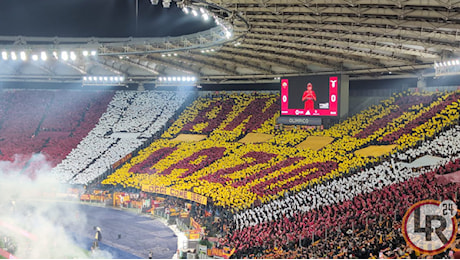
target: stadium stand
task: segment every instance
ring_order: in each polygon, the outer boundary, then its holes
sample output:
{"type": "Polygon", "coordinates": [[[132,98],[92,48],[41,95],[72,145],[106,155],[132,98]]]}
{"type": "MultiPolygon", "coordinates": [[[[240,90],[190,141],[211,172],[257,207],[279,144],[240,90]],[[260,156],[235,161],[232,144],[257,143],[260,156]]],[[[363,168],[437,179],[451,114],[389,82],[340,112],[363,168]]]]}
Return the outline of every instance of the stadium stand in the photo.
{"type": "Polygon", "coordinates": [[[53,169],[53,173],[62,181],[74,184],[88,184],[111,169],[112,165],[144,144],[150,138],[161,131],[166,123],[184,103],[189,93],[188,92],[180,93],[164,91],[145,91],[133,92],[117,91],[97,124],[79,144],[69,154],[64,160],[53,169]]]}
{"type": "MultiPolygon", "coordinates": [[[[0,119],[0,135],[7,146],[0,146],[2,159],[12,160],[14,140],[28,136],[33,140],[47,137],[47,143],[31,141],[22,151],[58,155],[63,158],[52,171],[61,182],[92,185],[105,190],[136,192],[138,199],[149,195],[145,187],[154,186],[206,197],[206,202],[194,203],[189,212],[198,224],[208,228],[200,237],[213,239],[219,246],[233,249],[232,258],[327,258],[418,257],[417,253],[406,247],[400,231],[402,217],[408,208],[416,202],[425,199],[450,199],[459,204],[460,183],[438,178],[439,176],[460,171],[460,142],[459,109],[460,91],[416,93],[408,92],[399,93],[327,129],[293,127],[286,131],[275,127],[279,108],[279,95],[275,93],[221,93],[197,98],[193,103],[182,110],[190,93],[151,91],[118,91],[114,93],[99,93],[104,101],[100,103],[81,95],[88,103],[78,112],[59,113],[64,101],[55,101],[59,95],[35,94],[41,102],[35,109],[32,105],[22,108],[34,112],[13,114],[2,112],[0,119]],[[388,149],[374,155],[360,153],[364,148],[388,149]],[[240,141],[257,134],[267,137],[262,141],[250,142],[240,141]],[[79,144],[57,142],[74,135],[80,138],[79,144]],[[302,146],[306,140],[326,140],[315,147],[302,146]],[[436,157],[431,162],[426,156],[436,157]],[[200,137],[194,140],[186,135],[200,137]],[[415,163],[425,160],[421,165],[415,163]]],[[[2,92],[9,97],[1,100],[2,111],[22,110],[5,100],[26,100],[31,104],[34,96],[20,92],[2,92]]],[[[173,196],[163,196],[163,205],[187,208],[186,203],[173,196]]],[[[74,99],[71,94],[65,93],[61,96],[70,102],[74,99]]],[[[439,256],[447,256],[447,251],[439,256]]]]}
{"type": "MultiPolygon", "coordinates": [[[[402,253],[407,253],[409,249],[399,247],[403,244],[400,233],[396,239],[394,231],[407,207],[419,200],[429,198],[453,198],[460,186],[454,183],[443,186],[435,181],[434,173],[443,171],[443,165],[452,165],[459,156],[458,102],[460,95],[459,91],[446,93],[400,93],[328,129],[297,129],[275,132],[272,119],[278,115],[264,117],[266,124],[260,124],[255,128],[247,128],[246,124],[252,118],[246,112],[250,103],[237,102],[248,98],[225,94],[215,99],[234,106],[221,110],[221,103],[215,102],[213,98],[197,100],[163,136],[163,140],[157,140],[101,183],[118,186],[141,189],[143,185],[156,185],[191,191],[208,197],[211,204],[209,211],[229,211],[233,217],[227,232],[223,232],[220,244],[235,248],[237,258],[258,256],[263,258],[280,257],[330,257],[337,256],[370,257],[388,251],[391,256],[396,248],[402,253]],[[332,142],[317,151],[295,148],[309,136],[323,136],[333,138],[332,142]],[[395,148],[377,157],[360,155],[353,152],[366,147],[383,145],[392,143],[395,148]],[[259,144],[243,144],[237,141],[251,132],[275,134],[269,141],[259,144]],[[443,159],[438,164],[417,168],[409,168],[407,164],[424,155],[437,155],[443,159]],[[195,142],[176,142],[167,140],[181,133],[209,134],[207,139],[195,142]],[[330,239],[346,236],[345,240],[327,241],[336,246],[350,243],[351,247],[343,246],[341,250],[318,247],[318,239],[324,246],[327,232],[330,239]],[[375,232],[383,237],[360,251],[375,232]],[[206,118],[220,121],[212,123],[215,128],[210,133],[206,126],[206,118]],[[224,111],[219,120],[214,116],[217,111],[224,111]],[[347,231],[363,237],[353,238],[347,231]],[[341,226],[340,231],[334,230],[337,225],[341,226]],[[385,230],[378,229],[384,224],[385,230]],[[351,244],[350,239],[358,240],[351,244]]],[[[254,96],[261,103],[260,107],[269,107],[268,99],[254,96]]]]}
{"type": "MultiPolygon", "coordinates": [[[[193,187],[197,193],[207,196],[214,196],[213,201],[219,205],[234,207],[240,209],[251,206],[256,200],[264,202],[283,195],[284,191],[290,191],[300,190],[310,184],[309,178],[302,178],[303,182],[299,183],[294,180],[298,170],[292,171],[302,165],[306,170],[312,162],[325,164],[329,161],[338,162],[340,172],[346,172],[352,169],[357,169],[380,160],[379,158],[359,156],[351,152],[371,144],[378,144],[380,137],[403,128],[404,124],[398,128],[380,128],[364,138],[347,137],[347,133],[355,135],[366,128],[372,121],[367,124],[351,119],[335,127],[322,131],[309,131],[314,135],[330,136],[338,139],[318,151],[300,151],[291,146],[283,147],[281,152],[280,138],[288,138],[285,144],[295,145],[304,140],[297,136],[300,131],[284,133],[263,144],[239,144],[228,140],[236,140],[243,135],[244,119],[235,119],[241,124],[236,127],[229,118],[236,118],[230,111],[226,120],[205,140],[193,143],[178,143],[165,140],[152,144],[143,157],[162,148],[165,142],[169,143],[167,147],[177,147],[168,157],[151,165],[159,172],[166,171],[159,175],[141,176],[143,184],[154,183],[160,183],[167,186],[171,185],[178,189],[189,189],[193,187]],[[232,172],[231,185],[217,186],[211,183],[201,184],[190,184],[194,180],[209,174],[209,169],[203,169],[204,165],[216,169],[228,168],[231,164],[234,168],[232,172]],[[262,181],[273,190],[277,184],[271,183],[270,179],[277,179],[284,182],[283,191],[267,194],[261,193],[257,196],[251,190],[258,189],[262,181]],[[207,161],[196,166],[197,172],[186,168],[201,156],[205,156],[207,161]],[[246,153],[255,151],[259,152],[254,157],[246,153]],[[258,162],[251,164],[244,160],[249,160],[258,162]],[[209,189],[201,185],[210,185],[209,189]],[[258,179],[257,183],[253,182],[258,179]]],[[[437,114],[431,114],[429,109],[423,109],[419,113],[419,95],[408,95],[414,98],[415,105],[405,107],[409,110],[394,120],[398,120],[402,117],[414,119],[422,116],[426,120],[430,119],[424,114],[432,115],[432,119],[443,116],[456,108],[456,103],[442,103],[444,109],[437,114]]],[[[370,120],[390,114],[393,108],[399,106],[390,101],[362,113],[367,116],[357,115],[370,120]],[[380,113],[387,110],[389,113],[380,113]]],[[[201,123],[190,120],[186,122],[181,118],[164,136],[180,133],[186,127],[190,130],[190,122],[201,123]]],[[[137,179],[136,175],[121,173],[128,171],[131,165],[127,164],[119,173],[124,176],[130,176],[128,181],[134,188],[141,188],[141,184],[137,179]]],[[[332,178],[342,174],[332,168],[328,168],[319,178],[313,178],[313,183],[332,178]]],[[[447,97],[459,98],[457,93],[447,95],[427,96],[429,100],[435,99],[428,105],[435,106],[447,97]]],[[[412,134],[400,135],[400,138],[414,138],[420,134],[420,126],[412,128],[412,134]]],[[[116,173],[103,182],[113,184],[124,183],[124,179],[118,179],[116,173]]],[[[441,128],[423,127],[431,131],[441,132],[443,125],[437,124],[441,128]]],[[[427,136],[433,136],[436,132],[431,132],[419,137],[418,142],[427,136]]],[[[404,144],[400,144],[396,149],[405,149],[404,144]]],[[[236,110],[241,112],[245,109],[237,106],[236,110]]],[[[433,121],[424,121],[426,125],[433,124],[433,121]]],[[[189,116],[197,112],[183,113],[189,116]]],[[[409,99],[405,96],[401,96],[396,98],[409,99]]]]}
{"type": "MultiPolygon", "coordinates": [[[[436,182],[434,177],[435,173],[444,173],[448,167],[450,172],[459,170],[458,164],[452,163],[452,159],[458,161],[460,154],[458,134],[460,133],[460,126],[456,126],[433,141],[451,149],[443,154],[447,156],[440,165],[435,165],[425,169],[414,170],[405,168],[400,162],[387,161],[356,174],[351,174],[347,177],[337,178],[325,185],[319,185],[284,198],[234,215],[237,230],[229,240],[234,241],[241,237],[246,239],[235,246],[243,247],[249,243],[255,243],[253,247],[263,247],[253,241],[260,241],[268,246],[269,242],[278,239],[277,245],[287,244],[287,240],[281,241],[283,237],[288,236],[291,242],[298,243],[299,238],[324,237],[327,229],[331,238],[335,236],[330,232],[338,233],[333,229],[338,226],[345,232],[355,227],[360,226],[362,230],[371,223],[379,223],[380,218],[401,219],[403,213],[415,202],[425,199],[455,198],[460,188],[459,183],[450,183],[446,185],[436,182]],[[277,222],[285,221],[278,225],[277,232],[271,230],[273,221],[277,222]],[[268,235],[261,238],[260,233],[268,235]]],[[[437,149],[432,145],[433,149],[425,149],[425,154],[430,154],[437,149]]],[[[307,257],[300,255],[296,258],[302,258],[307,257]]],[[[321,254],[312,258],[323,257],[321,254]]],[[[406,155],[412,152],[406,151],[406,155]]]]}
{"type": "Polygon", "coordinates": [[[1,160],[13,161],[21,156],[21,162],[24,166],[32,154],[42,152],[53,166],[60,162],[82,139],[96,124],[112,96],[113,92],[82,91],[36,90],[4,90],[0,93],[1,97],[0,108],[0,140],[1,160]]]}

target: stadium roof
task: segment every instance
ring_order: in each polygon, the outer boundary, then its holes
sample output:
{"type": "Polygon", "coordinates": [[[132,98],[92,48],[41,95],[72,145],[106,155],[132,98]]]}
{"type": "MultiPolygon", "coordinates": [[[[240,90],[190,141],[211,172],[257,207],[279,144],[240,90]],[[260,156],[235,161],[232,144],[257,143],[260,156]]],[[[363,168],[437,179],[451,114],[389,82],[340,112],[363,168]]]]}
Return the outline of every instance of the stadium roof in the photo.
{"type": "Polygon", "coordinates": [[[175,75],[194,75],[204,83],[273,82],[279,77],[290,75],[340,73],[349,74],[351,78],[421,77],[434,75],[433,63],[460,56],[460,1],[444,0],[294,0],[243,0],[173,1],[168,8],[162,6],[163,0],[154,5],[150,0],[120,0],[78,1],[46,0],[40,1],[26,0],[0,1],[0,51],[6,51],[11,56],[11,48],[32,46],[36,48],[45,42],[50,46],[86,46],[97,49],[99,56],[90,59],[64,60],[49,59],[45,62],[0,60],[0,81],[33,81],[76,82],[89,75],[122,75],[133,82],[144,83],[154,83],[160,76],[175,75]],[[203,7],[232,25],[233,33],[230,38],[221,41],[214,39],[219,32],[212,31],[217,25],[212,21],[207,23],[191,20],[173,24],[187,15],[180,11],[183,6],[203,7]],[[33,16],[34,12],[46,8],[55,11],[47,14],[33,16]],[[64,27],[66,23],[76,25],[70,26],[75,34],[68,34],[64,27]],[[199,33],[203,30],[213,36],[209,39],[199,33]],[[183,38],[180,34],[191,34],[195,38],[183,38]],[[52,15],[57,15],[55,19],[42,19],[52,15]],[[36,21],[20,22],[35,17],[36,21]],[[125,13],[136,14],[135,18],[125,13]],[[70,6],[78,2],[80,6],[70,6]],[[110,42],[104,43],[110,37],[110,42]]]}

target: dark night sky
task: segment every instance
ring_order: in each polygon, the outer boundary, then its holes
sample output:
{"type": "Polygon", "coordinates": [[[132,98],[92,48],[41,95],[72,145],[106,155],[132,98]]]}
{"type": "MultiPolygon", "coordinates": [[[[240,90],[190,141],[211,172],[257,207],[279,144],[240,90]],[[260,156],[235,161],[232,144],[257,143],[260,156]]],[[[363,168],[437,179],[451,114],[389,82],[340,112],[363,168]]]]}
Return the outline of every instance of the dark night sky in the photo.
{"type": "Polygon", "coordinates": [[[213,21],[204,22],[200,16],[196,17],[184,14],[181,9],[177,8],[173,1],[170,8],[163,8],[161,2],[155,6],[150,4],[150,0],[138,0],[139,6],[139,12],[136,20],[136,0],[0,0],[0,36],[21,36],[69,37],[154,37],[177,36],[202,31],[215,26],[213,21]]]}

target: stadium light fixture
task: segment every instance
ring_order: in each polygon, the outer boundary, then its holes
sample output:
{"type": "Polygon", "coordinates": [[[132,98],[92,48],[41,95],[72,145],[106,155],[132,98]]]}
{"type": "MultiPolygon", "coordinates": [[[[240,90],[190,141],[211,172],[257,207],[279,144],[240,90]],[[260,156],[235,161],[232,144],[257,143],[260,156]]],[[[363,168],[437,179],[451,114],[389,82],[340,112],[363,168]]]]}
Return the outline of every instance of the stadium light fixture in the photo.
{"type": "Polygon", "coordinates": [[[25,51],[21,51],[20,54],[20,58],[22,61],[26,61],[27,59],[27,55],[25,51]]]}
{"type": "Polygon", "coordinates": [[[452,75],[456,75],[460,74],[460,60],[456,58],[452,59],[443,61],[438,61],[440,62],[435,61],[433,66],[435,70],[435,75],[437,76],[452,75]]]}
{"type": "MultiPolygon", "coordinates": [[[[75,50],[67,50],[63,49],[59,50],[33,50],[28,48],[24,49],[15,48],[10,50],[3,50],[1,53],[1,59],[6,61],[7,60],[15,60],[13,61],[19,60],[23,62],[30,60],[35,62],[40,60],[43,61],[47,61],[48,57],[52,57],[56,60],[71,61],[75,61],[79,58],[78,54],[85,56],[85,53],[80,54],[82,52],[75,50]]],[[[87,50],[86,55],[90,54],[87,50]]],[[[97,54],[97,51],[92,54],[97,54]]]]}
{"type": "Polygon", "coordinates": [[[48,56],[46,52],[44,51],[43,50],[40,54],[40,57],[42,61],[46,61],[48,58],[48,56]]]}
{"type": "Polygon", "coordinates": [[[116,75],[93,75],[91,76],[84,76],[82,77],[82,81],[84,85],[106,85],[121,84],[125,81],[125,77],[124,76],[116,75]]]}
{"type": "Polygon", "coordinates": [[[69,55],[67,51],[62,51],[61,54],[61,56],[60,56],[62,60],[67,61],[69,59],[69,55]]]}
{"type": "Polygon", "coordinates": [[[76,54],[74,53],[76,52],[71,51],[70,54],[70,59],[73,61],[75,61],[77,58],[76,54]]]}
{"type": "Polygon", "coordinates": [[[229,40],[232,36],[232,33],[230,31],[226,30],[225,35],[229,40]]]}
{"type": "Polygon", "coordinates": [[[171,87],[187,87],[196,86],[197,82],[196,77],[192,76],[161,76],[156,79],[155,85],[158,87],[160,86],[171,87]]]}
{"type": "Polygon", "coordinates": [[[209,49],[203,49],[199,51],[202,53],[210,53],[215,52],[215,49],[213,48],[209,49]]]}
{"type": "Polygon", "coordinates": [[[161,76],[157,78],[157,81],[162,82],[168,83],[179,82],[192,83],[196,82],[196,77],[194,76],[189,76],[181,75],[183,76],[176,75],[178,76],[161,76]]]}

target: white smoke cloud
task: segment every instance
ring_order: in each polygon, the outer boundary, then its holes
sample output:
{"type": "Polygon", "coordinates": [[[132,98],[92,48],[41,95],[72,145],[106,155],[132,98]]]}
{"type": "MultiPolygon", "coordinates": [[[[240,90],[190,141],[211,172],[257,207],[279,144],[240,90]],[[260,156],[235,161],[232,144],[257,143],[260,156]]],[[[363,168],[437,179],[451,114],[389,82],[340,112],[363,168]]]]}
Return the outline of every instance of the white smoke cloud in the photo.
{"type": "MultiPolygon", "coordinates": [[[[14,161],[0,161],[0,236],[11,237],[17,247],[13,255],[19,258],[90,258],[94,256],[88,250],[89,245],[77,241],[76,237],[83,236],[84,230],[88,230],[87,219],[85,213],[79,210],[78,203],[66,201],[64,202],[61,195],[67,192],[69,187],[61,184],[49,174],[52,167],[40,153],[29,158],[22,156],[16,156],[14,161]],[[72,234],[69,230],[81,231],[72,234]]],[[[97,253],[104,258],[112,258],[108,252],[97,253]]]]}

